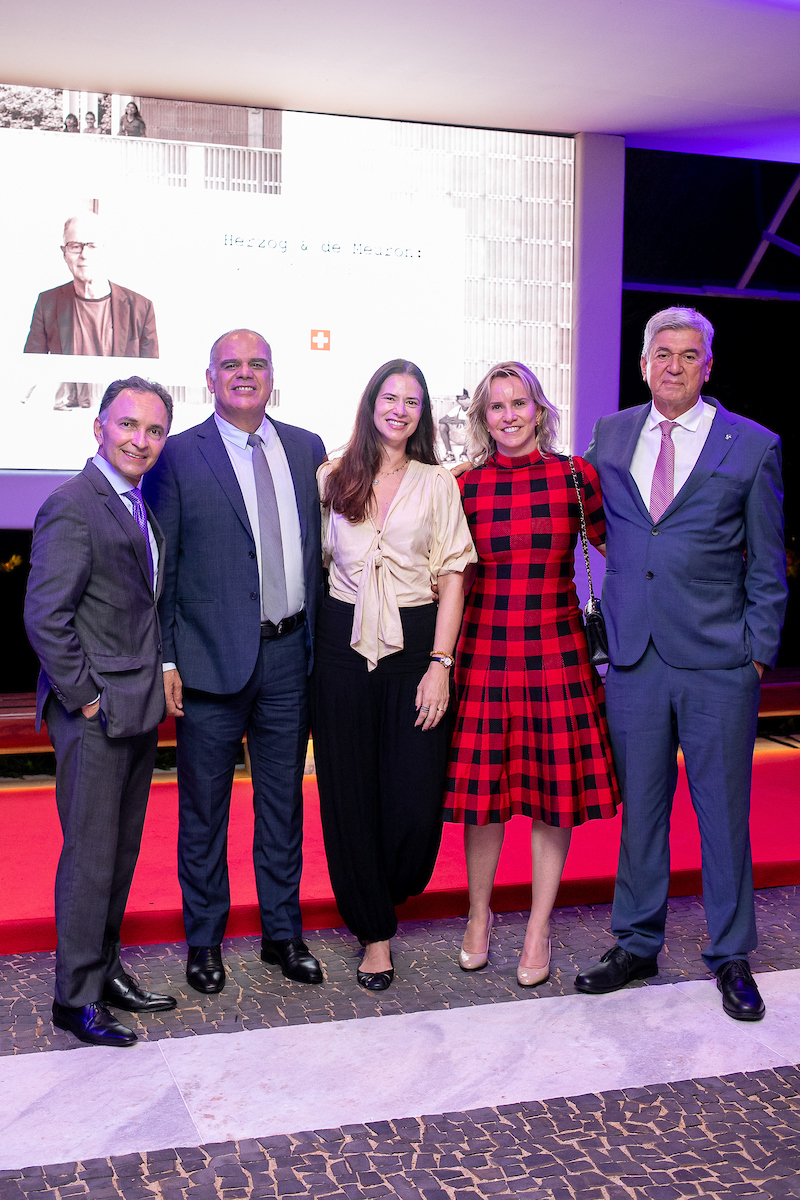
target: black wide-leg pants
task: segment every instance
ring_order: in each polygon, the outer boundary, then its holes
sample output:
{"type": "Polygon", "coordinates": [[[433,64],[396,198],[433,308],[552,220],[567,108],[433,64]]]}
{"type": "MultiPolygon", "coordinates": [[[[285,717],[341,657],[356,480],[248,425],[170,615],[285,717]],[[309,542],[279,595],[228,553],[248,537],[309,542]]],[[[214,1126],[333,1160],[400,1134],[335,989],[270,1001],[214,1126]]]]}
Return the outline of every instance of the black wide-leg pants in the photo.
{"type": "Polygon", "coordinates": [[[312,726],[323,830],[331,880],[339,911],[350,930],[365,942],[391,939],[397,928],[395,906],[424,890],[433,872],[441,836],[441,811],[446,770],[450,723],[445,717],[435,729],[424,732],[414,726],[417,715],[414,704],[417,686],[429,665],[436,620],[436,605],[401,609],[405,649],[380,661],[375,670],[369,673],[365,659],[350,648],[353,607],[328,596],[318,620],[312,681],[312,726]]]}

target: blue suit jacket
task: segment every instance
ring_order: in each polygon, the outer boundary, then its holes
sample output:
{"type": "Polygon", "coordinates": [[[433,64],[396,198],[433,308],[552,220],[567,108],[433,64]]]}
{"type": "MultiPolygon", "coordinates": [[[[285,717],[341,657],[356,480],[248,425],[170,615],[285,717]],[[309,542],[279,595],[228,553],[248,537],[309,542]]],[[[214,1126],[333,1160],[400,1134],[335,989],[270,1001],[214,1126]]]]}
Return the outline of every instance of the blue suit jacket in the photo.
{"type": "MultiPolygon", "coordinates": [[[[157,464],[143,479],[143,491],[167,539],[160,606],[164,662],[176,662],[184,686],[218,694],[230,694],[241,690],[253,674],[260,647],[259,584],[255,544],[240,488],[213,415],[200,425],[169,438],[157,464]]],[[[296,427],[272,421],[287,455],[295,490],[302,537],[310,669],[313,656],[313,629],[322,593],[321,525],[316,471],[326,454],[319,436],[296,427]]]]}
{"type": "Polygon", "coordinates": [[[599,472],[607,525],[607,559],[602,598],[609,639],[610,660],[614,666],[631,666],[641,658],[651,637],[660,657],[674,667],[715,669],[741,666],[752,660],[775,665],[787,595],[782,503],[783,495],[779,438],[754,422],[725,410],[715,399],[703,397],[718,410],[697,463],[659,522],[655,526],[629,469],[641,429],[650,410],[650,403],[598,419],[586,457],[599,472]]]}

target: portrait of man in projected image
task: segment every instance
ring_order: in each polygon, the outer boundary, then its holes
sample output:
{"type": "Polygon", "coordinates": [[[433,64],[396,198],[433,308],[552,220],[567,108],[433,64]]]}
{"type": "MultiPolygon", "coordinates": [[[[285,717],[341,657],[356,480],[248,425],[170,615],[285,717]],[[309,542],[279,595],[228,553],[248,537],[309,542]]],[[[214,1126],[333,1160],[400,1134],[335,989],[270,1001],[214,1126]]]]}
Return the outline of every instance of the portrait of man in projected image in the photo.
{"type": "Polygon", "coordinates": [[[143,358],[159,358],[159,353],[154,308],[150,300],[134,291],[110,281],[107,276],[104,226],[96,213],[88,211],[70,217],[65,221],[61,250],[72,281],[40,293],[37,299],[24,352],[38,354],[62,354],[143,358]]]}

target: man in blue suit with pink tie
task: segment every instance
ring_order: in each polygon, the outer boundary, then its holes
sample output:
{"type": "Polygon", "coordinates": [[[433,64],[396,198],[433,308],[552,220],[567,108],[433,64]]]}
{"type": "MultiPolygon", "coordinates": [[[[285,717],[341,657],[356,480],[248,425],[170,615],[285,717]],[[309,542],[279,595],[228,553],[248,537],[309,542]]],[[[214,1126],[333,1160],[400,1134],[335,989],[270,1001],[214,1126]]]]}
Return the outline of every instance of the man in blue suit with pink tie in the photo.
{"type": "Polygon", "coordinates": [[[607,527],[607,564],[602,596],[611,658],[606,683],[607,719],[623,798],[623,830],[612,917],[616,945],[595,966],[578,974],[575,988],[588,993],[608,992],[658,972],[657,957],[663,945],[669,880],[669,819],[678,774],[677,751],[682,750],[702,843],[703,895],[710,941],[702,957],[716,977],[725,1013],[738,1020],[759,1020],[765,1009],[747,961],[757,943],[749,830],[750,783],[762,672],[776,660],[787,595],[783,530],[780,440],[768,430],[700,394],[711,370],[713,326],[693,309],[673,308],[657,313],[646,326],[641,365],[652,403],[600,418],[586,457],[600,473],[607,527]]]}

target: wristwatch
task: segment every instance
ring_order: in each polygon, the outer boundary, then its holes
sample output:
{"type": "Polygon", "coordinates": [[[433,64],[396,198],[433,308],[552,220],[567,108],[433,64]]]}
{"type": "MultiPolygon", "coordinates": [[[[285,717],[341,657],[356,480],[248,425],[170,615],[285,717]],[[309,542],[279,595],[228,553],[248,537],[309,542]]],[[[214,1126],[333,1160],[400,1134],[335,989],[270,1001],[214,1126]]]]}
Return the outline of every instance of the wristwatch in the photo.
{"type": "Polygon", "coordinates": [[[438,663],[447,669],[451,669],[454,664],[455,660],[453,656],[444,652],[436,651],[430,652],[430,658],[438,663]]]}

